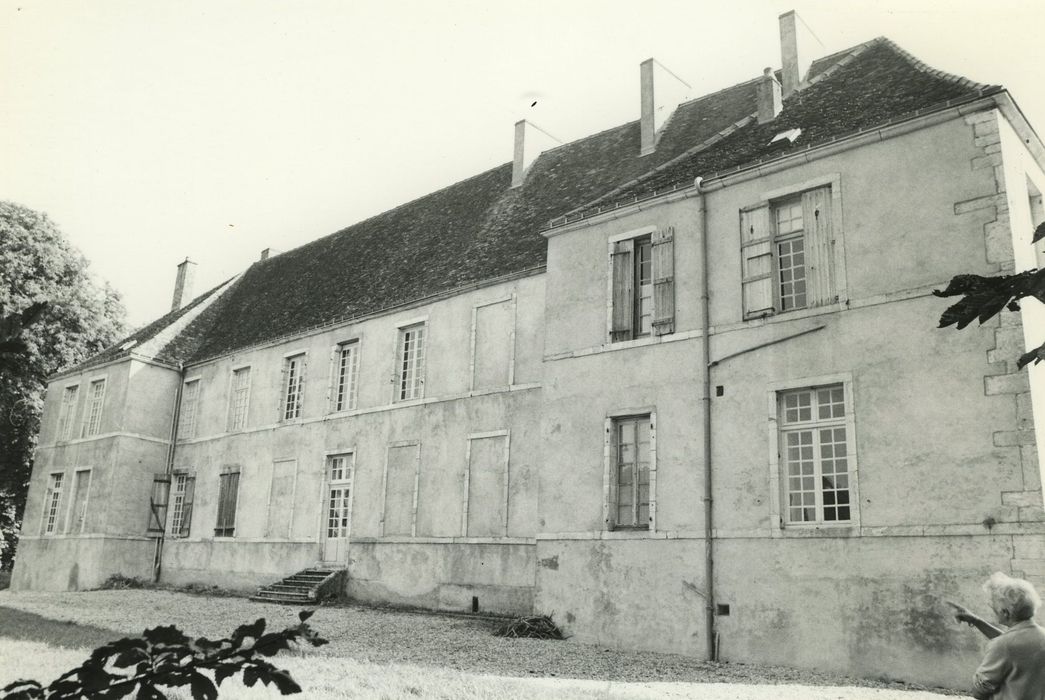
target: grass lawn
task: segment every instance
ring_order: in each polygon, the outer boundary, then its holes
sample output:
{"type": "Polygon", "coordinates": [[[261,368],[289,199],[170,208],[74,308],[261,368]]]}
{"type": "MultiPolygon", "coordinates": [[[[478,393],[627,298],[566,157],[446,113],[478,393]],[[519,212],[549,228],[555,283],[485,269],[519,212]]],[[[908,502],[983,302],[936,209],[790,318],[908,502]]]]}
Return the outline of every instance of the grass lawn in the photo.
{"type": "MultiPolygon", "coordinates": [[[[331,644],[317,649],[309,648],[274,657],[275,665],[287,669],[304,688],[303,697],[324,700],[338,698],[464,698],[546,698],[630,700],[679,698],[776,700],[835,700],[841,698],[885,700],[940,700],[941,694],[897,687],[862,687],[866,682],[789,669],[731,664],[711,664],[680,656],[615,651],[571,642],[504,639],[492,635],[493,622],[480,619],[425,615],[349,606],[320,608],[310,622],[331,644]]],[[[261,604],[237,598],[212,598],[161,591],[103,591],[83,593],[14,593],[0,591],[0,687],[22,677],[47,682],[81,663],[96,645],[161,624],[175,624],[192,636],[223,637],[239,624],[264,616],[273,630],[296,621],[296,608],[261,604]]],[[[275,690],[247,688],[232,679],[221,686],[221,698],[279,698],[275,690]]],[[[170,697],[189,698],[187,693],[170,697]]]]}

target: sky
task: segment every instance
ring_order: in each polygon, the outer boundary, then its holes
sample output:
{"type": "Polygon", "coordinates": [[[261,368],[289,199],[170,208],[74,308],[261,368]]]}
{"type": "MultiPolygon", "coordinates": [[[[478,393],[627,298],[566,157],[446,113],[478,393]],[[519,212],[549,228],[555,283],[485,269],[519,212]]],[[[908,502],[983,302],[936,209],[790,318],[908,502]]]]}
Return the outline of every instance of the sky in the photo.
{"type": "Polygon", "coordinates": [[[808,50],[815,58],[884,34],[932,67],[1008,88],[1032,124],[1045,135],[1045,48],[1041,0],[878,0],[731,0],[650,0],[402,1],[138,0],[0,0],[0,198],[46,212],[90,262],[93,273],[121,291],[132,325],[143,324],[169,311],[177,264],[188,257],[198,264],[195,291],[202,292],[243,271],[266,248],[289,250],[412,199],[512,160],[514,121],[526,118],[563,143],[639,118],[639,64],[650,56],[686,83],[693,97],[757,77],[765,66],[780,67],[777,15],[794,8],[807,28],[808,50]]]}

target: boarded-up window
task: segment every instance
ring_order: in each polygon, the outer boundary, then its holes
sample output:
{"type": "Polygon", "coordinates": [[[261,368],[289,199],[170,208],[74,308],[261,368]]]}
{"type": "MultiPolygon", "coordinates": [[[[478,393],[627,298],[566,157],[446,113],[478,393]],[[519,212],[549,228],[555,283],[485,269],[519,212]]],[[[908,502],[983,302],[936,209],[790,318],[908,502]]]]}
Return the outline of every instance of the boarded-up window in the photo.
{"type": "Polygon", "coordinates": [[[170,535],[175,538],[188,537],[190,533],[193,509],[195,477],[187,473],[174,473],[171,491],[171,522],[170,535]]]}
{"type": "Polygon", "coordinates": [[[382,535],[414,535],[416,531],[416,514],[419,459],[419,446],[416,442],[410,444],[389,446],[387,451],[384,496],[385,494],[382,535]]]}
{"type": "Polygon", "coordinates": [[[74,475],[73,492],[73,499],[69,516],[67,531],[72,534],[78,534],[83,532],[86,518],[92,470],[77,470],[74,475]]]}
{"type": "Polygon", "coordinates": [[[78,394],[78,385],[64,387],[60,406],[58,422],[56,430],[56,440],[67,440],[71,438],[75,411],[78,394]]]}
{"type": "Polygon", "coordinates": [[[282,460],[273,462],[268,508],[268,515],[266,537],[279,539],[290,537],[293,514],[294,493],[296,482],[297,460],[282,460]]]}
{"type": "Polygon", "coordinates": [[[215,536],[226,537],[234,537],[240,475],[238,469],[226,471],[219,476],[218,504],[217,517],[215,528],[215,536]]]}
{"type": "Polygon", "coordinates": [[[510,299],[501,302],[480,306],[475,309],[474,363],[473,376],[473,390],[504,387],[510,384],[510,368],[512,360],[512,348],[514,344],[514,305],[510,299]]]}
{"type": "Polygon", "coordinates": [[[674,251],[674,231],[671,226],[646,235],[615,242],[611,254],[611,304],[611,342],[674,332],[675,318],[674,251]]]}
{"type": "Polygon", "coordinates": [[[466,535],[472,537],[504,537],[507,530],[509,468],[508,463],[509,435],[493,435],[469,439],[468,454],[468,473],[467,478],[468,490],[466,535]]]}

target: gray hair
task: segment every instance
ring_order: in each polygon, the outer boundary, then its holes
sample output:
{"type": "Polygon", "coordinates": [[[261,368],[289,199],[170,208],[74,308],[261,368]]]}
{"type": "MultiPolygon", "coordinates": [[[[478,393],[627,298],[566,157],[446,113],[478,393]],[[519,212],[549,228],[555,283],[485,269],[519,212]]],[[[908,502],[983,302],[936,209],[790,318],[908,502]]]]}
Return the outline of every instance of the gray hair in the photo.
{"type": "Polygon", "coordinates": [[[992,608],[998,613],[1005,612],[1012,621],[1021,621],[1031,619],[1041,605],[1041,599],[1032,584],[1025,580],[1010,577],[1001,572],[994,572],[983,586],[983,590],[988,594],[992,608]]]}

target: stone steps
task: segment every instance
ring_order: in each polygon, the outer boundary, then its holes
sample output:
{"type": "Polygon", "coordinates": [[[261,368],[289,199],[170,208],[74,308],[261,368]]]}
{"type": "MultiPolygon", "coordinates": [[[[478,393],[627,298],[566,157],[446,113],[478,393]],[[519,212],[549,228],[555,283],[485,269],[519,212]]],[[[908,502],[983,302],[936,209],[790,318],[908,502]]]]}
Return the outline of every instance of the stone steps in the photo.
{"type": "Polygon", "coordinates": [[[320,601],[320,588],[342,570],[325,568],[313,568],[298,572],[275,583],[259,588],[251,600],[296,605],[317,605],[320,601]]]}

